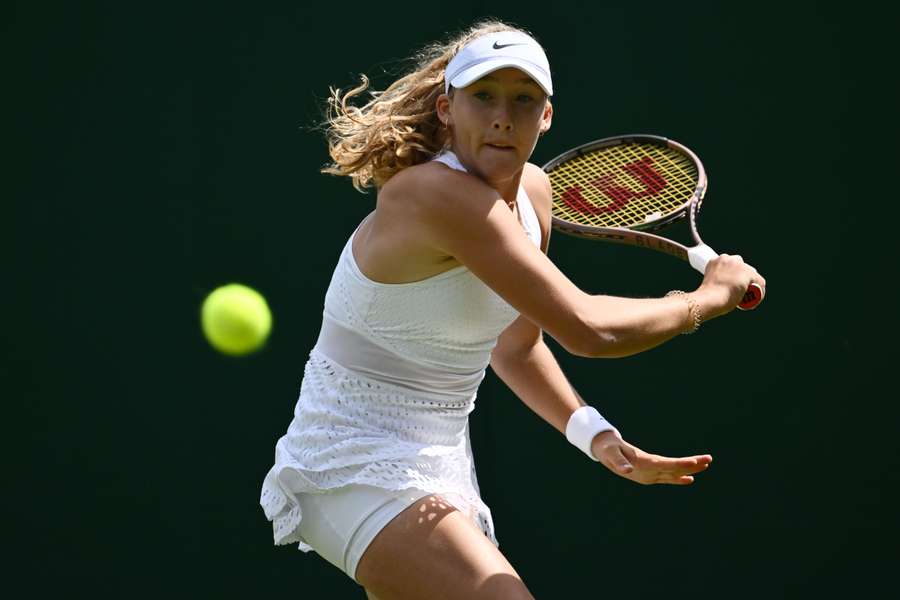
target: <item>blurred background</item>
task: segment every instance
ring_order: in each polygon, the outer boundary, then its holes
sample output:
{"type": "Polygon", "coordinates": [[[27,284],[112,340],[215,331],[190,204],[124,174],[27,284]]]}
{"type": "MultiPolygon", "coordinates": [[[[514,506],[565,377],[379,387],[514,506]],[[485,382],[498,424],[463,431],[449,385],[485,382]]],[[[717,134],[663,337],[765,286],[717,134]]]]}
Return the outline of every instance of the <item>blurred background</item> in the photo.
{"type": "MultiPolygon", "coordinates": [[[[640,448],[668,455],[711,452],[715,462],[691,487],[644,487],[616,477],[588,459],[519,401],[489,369],[470,422],[481,493],[493,512],[500,547],[537,598],[606,597],[644,598],[891,597],[896,556],[898,463],[896,402],[891,400],[895,311],[896,243],[889,228],[898,197],[887,176],[897,174],[896,20],[863,3],[530,3],[462,2],[382,7],[372,3],[15,3],[2,18],[4,155],[2,245],[4,315],[2,396],[12,410],[5,426],[10,572],[28,582],[31,597],[262,597],[364,598],[363,590],[316,554],[272,544],[272,529],[258,504],[260,485],[291,418],[306,360],[319,332],[324,294],[342,246],[376,199],[354,191],[348,180],[318,174],[328,159],[324,137],[311,128],[320,121],[330,86],[348,89],[365,72],[381,90],[399,76],[400,62],[424,45],[491,15],[531,30],[547,49],[556,87],[554,124],[531,159],[539,165],[574,145],[620,133],[656,133],[685,143],[703,159],[711,180],[700,228],[712,248],[745,256],[770,282],[766,302],[756,312],[731,315],[641,355],[611,361],[572,357],[545,336],[574,387],[640,448]],[[274,314],[273,334],[263,352],[239,360],[215,353],[200,333],[199,307],[208,292],[228,282],[242,282],[265,294],[274,314]]],[[[589,293],[643,297],[698,286],[700,275],[668,256],[556,234],[549,255],[572,280],[589,293]]]]}

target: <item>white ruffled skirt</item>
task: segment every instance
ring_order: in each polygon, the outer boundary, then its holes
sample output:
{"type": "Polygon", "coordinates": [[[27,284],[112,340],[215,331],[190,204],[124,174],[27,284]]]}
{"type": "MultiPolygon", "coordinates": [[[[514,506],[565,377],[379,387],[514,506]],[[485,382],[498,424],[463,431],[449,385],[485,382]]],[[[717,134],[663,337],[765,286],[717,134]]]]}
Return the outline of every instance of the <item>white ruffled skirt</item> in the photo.
{"type": "Polygon", "coordinates": [[[299,397],[287,433],[276,442],[274,463],[263,481],[260,502],[266,517],[273,524],[274,544],[279,545],[297,542],[300,550],[308,552],[312,549],[298,532],[302,516],[295,494],[304,493],[320,494],[350,484],[366,484],[393,491],[414,488],[441,495],[482,530],[494,545],[498,546],[490,510],[480,497],[470,439],[468,416],[474,410],[475,394],[465,400],[450,401],[443,396],[416,391],[367,378],[342,367],[314,347],[306,364],[299,397]]]}

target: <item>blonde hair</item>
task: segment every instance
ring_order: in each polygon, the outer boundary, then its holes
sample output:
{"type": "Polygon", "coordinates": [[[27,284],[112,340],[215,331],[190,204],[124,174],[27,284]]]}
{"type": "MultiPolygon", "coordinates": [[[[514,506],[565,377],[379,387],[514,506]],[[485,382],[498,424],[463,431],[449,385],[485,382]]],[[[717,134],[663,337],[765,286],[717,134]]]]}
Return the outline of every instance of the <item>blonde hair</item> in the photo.
{"type": "Polygon", "coordinates": [[[501,31],[527,31],[495,19],[481,20],[449,41],[432,43],[408,59],[414,61],[413,67],[383,91],[370,90],[371,100],[359,107],[348,104],[350,99],[363,93],[369,86],[369,79],[362,73],[360,85],[342,94],[340,89],[330,88],[326,116],[321,128],[325,129],[332,162],[319,171],[326,174],[351,177],[354,188],[361,192],[374,185],[379,188],[401,169],[428,161],[450,143],[450,132],[438,119],[435,107],[437,97],[445,91],[444,72],[450,60],[468,43],[481,35],[501,31]]]}

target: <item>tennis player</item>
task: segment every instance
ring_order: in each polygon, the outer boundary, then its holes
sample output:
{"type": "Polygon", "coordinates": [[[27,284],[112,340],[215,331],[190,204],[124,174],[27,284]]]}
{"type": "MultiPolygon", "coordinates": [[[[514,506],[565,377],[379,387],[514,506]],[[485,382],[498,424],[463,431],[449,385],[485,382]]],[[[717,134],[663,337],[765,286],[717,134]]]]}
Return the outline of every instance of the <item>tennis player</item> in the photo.
{"type": "Polygon", "coordinates": [[[275,461],[263,483],[260,502],[273,527],[275,544],[297,543],[302,551],[314,550],[379,600],[533,599],[518,573],[499,550],[490,510],[480,497],[469,435],[469,416],[488,365],[528,406],[589,457],[617,475],[639,483],[690,484],[713,460],[709,454],[672,458],[649,454],[624,441],[617,430],[573,390],[541,336],[545,330],[569,352],[582,357],[618,357],[647,350],[734,309],[750,283],[765,280],[739,257],[724,255],[710,263],[701,286],[691,293],[643,299],[588,295],[566,278],[547,257],[551,219],[551,183],[540,168],[528,162],[538,140],[551,126],[553,85],[546,53],[531,34],[498,21],[481,21],[446,44],[433,44],[418,54],[416,67],[360,107],[347,102],[368,88],[368,79],[346,94],[332,88],[326,125],[332,162],[323,172],[350,177],[356,189],[377,188],[377,207],[363,219],[342,250],[325,296],[321,333],[306,363],[293,421],[275,446],[275,461]]]}

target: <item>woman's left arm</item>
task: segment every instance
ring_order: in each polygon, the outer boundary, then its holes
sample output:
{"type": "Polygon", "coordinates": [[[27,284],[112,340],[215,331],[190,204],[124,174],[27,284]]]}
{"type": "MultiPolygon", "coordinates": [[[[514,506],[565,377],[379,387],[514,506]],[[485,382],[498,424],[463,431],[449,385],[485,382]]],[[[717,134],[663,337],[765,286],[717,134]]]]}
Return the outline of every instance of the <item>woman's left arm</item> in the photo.
{"type": "MultiPolygon", "coordinates": [[[[492,369],[505,384],[534,412],[565,436],[566,426],[572,413],[586,403],[570,384],[548,346],[540,336],[535,344],[516,352],[498,352],[496,347],[490,363],[492,369]]],[[[712,456],[708,454],[677,458],[667,457],[648,453],[627,442],[613,431],[605,431],[596,435],[592,441],[591,451],[605,467],[620,476],[642,484],[663,483],[685,485],[693,482],[693,475],[706,469],[712,461],[712,456]]],[[[527,327],[525,323],[517,322],[519,329],[527,327]]]]}

